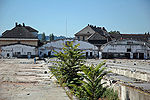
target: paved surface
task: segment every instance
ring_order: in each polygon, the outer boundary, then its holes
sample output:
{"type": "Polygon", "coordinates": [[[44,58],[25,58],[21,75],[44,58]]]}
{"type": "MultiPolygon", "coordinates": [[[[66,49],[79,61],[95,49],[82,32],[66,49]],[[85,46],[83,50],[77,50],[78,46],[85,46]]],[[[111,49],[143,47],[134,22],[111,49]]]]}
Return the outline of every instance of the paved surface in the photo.
{"type": "MultiPolygon", "coordinates": [[[[128,59],[106,59],[108,67],[110,66],[111,67],[120,68],[132,70],[137,70],[135,71],[150,73],[150,60],[142,60],[128,59]]],[[[91,59],[87,59],[87,64],[97,64],[105,60],[105,59],[97,59],[99,60],[91,59]]]]}
{"type": "Polygon", "coordinates": [[[55,84],[54,80],[51,79],[50,81],[49,76],[47,65],[42,64],[45,62],[38,62],[38,64],[33,64],[33,59],[27,60],[29,59],[6,59],[4,60],[0,59],[0,100],[69,100],[69,99],[64,90],[65,89],[63,89],[55,84]]]}
{"type": "MultiPolygon", "coordinates": [[[[114,68],[123,69],[127,69],[133,71],[135,71],[136,74],[136,71],[143,72],[147,72],[145,73],[150,74],[150,60],[138,60],[130,59],[132,60],[128,59],[106,59],[107,62],[106,63],[107,67],[112,67],[112,69],[114,68]]],[[[150,96],[150,82],[146,82],[138,79],[135,78],[137,77],[131,78],[123,75],[115,74],[110,74],[112,75],[108,75],[110,76],[106,78],[110,78],[110,80],[116,80],[129,86],[131,86],[135,88],[137,88],[148,93],[150,96]]],[[[87,65],[93,64],[96,65],[105,60],[103,59],[97,59],[99,60],[91,59],[87,59],[86,62],[87,65]]]]}

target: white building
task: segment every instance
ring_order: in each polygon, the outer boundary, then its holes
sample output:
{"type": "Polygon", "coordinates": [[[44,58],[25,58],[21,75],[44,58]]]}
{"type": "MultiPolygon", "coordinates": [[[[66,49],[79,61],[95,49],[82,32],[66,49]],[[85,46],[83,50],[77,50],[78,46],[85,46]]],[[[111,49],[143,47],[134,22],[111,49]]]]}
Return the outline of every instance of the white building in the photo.
{"type": "Polygon", "coordinates": [[[80,47],[79,45],[78,49],[85,50],[84,52],[86,57],[91,57],[98,56],[98,48],[92,44],[91,44],[87,42],[81,41],[70,39],[66,39],[62,40],[59,40],[51,42],[50,42],[46,44],[41,47],[39,47],[39,56],[41,57],[45,57],[49,56],[49,58],[52,54],[52,56],[56,53],[52,50],[58,51],[56,52],[63,51],[62,48],[65,46],[62,44],[67,44],[65,43],[73,41],[73,45],[80,44],[80,47]]]}
{"type": "Polygon", "coordinates": [[[112,41],[106,44],[105,44],[101,47],[102,57],[103,58],[128,58],[131,59],[129,58],[133,59],[131,58],[136,59],[146,59],[150,58],[150,44],[149,44],[146,42],[139,41],[133,40],[120,40],[116,41],[112,41]]]}
{"type": "Polygon", "coordinates": [[[5,58],[18,57],[33,57],[37,56],[38,52],[38,50],[35,46],[24,44],[17,43],[13,44],[5,45],[1,46],[0,50],[1,52],[1,56],[5,58]]]}

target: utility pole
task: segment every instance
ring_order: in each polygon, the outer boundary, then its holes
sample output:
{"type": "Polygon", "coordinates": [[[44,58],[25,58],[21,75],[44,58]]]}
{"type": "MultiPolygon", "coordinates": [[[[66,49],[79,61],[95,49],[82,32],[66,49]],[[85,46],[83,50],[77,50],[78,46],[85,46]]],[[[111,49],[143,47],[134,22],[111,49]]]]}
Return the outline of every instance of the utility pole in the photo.
{"type": "Polygon", "coordinates": [[[66,39],[67,37],[67,16],[66,18],[66,39]]]}

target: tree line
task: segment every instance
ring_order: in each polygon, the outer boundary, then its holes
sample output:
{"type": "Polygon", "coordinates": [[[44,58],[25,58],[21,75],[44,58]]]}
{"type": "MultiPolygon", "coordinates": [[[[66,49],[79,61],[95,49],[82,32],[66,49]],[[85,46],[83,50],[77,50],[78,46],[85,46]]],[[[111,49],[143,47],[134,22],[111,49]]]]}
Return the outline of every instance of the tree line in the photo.
{"type": "MultiPolygon", "coordinates": [[[[46,42],[46,37],[44,32],[43,31],[42,36],[41,42],[46,42]]],[[[54,34],[53,33],[49,35],[49,40],[50,42],[54,40],[54,34]]]]}

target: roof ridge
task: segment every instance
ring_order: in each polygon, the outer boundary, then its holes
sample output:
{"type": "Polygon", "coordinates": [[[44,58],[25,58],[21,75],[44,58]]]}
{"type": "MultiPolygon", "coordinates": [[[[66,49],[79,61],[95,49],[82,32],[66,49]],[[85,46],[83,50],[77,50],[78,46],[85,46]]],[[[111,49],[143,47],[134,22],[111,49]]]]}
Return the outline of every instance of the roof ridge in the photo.
{"type": "Polygon", "coordinates": [[[85,27],[75,34],[76,35],[80,33],[82,31],[88,27],[90,27],[92,29],[89,25],[85,27]]]}
{"type": "Polygon", "coordinates": [[[20,38],[37,38],[37,37],[33,35],[30,31],[23,26],[17,26],[13,28],[2,35],[3,38],[15,38],[13,37],[20,38]]]}
{"type": "MultiPolygon", "coordinates": [[[[106,37],[97,32],[93,33],[88,39],[89,40],[95,35],[97,34],[104,39],[106,39],[106,37]]],[[[98,39],[98,36],[97,37],[98,39]]]]}

